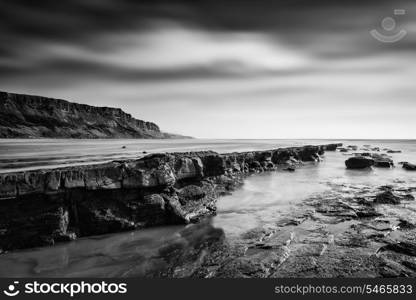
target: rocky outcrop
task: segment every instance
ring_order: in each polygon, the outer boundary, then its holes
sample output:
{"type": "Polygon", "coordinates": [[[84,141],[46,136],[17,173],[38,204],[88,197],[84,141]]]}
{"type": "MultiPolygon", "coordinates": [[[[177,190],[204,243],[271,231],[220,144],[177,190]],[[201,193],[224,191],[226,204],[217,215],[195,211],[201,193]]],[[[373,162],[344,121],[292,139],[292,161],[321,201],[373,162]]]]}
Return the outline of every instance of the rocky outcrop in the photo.
{"type": "Polygon", "coordinates": [[[352,157],[346,160],[345,163],[346,167],[349,169],[363,169],[368,168],[374,165],[374,161],[373,159],[362,156],[358,156],[356,157],[352,157]]]}
{"type": "Polygon", "coordinates": [[[29,95],[0,92],[0,138],[169,138],[173,137],[178,138],[182,136],[163,133],[156,124],[136,119],[118,108],[102,107],[96,107],[83,104],[74,103],[63,100],[29,95]]]}
{"type": "Polygon", "coordinates": [[[407,163],[409,162],[404,162],[402,166],[405,169],[409,171],[416,171],[416,166],[415,164],[407,163]]]}
{"type": "Polygon", "coordinates": [[[7,250],[54,244],[55,242],[71,240],[77,237],[116,232],[151,226],[195,222],[201,218],[216,213],[216,199],[221,195],[228,193],[241,183],[244,177],[251,173],[275,170],[289,159],[304,161],[318,161],[326,146],[306,146],[265,151],[222,154],[210,151],[203,152],[152,154],[136,160],[118,161],[104,164],[1,174],[0,179],[0,249],[7,250]]]}
{"type": "Polygon", "coordinates": [[[233,237],[232,241],[223,238],[225,233],[212,227],[211,223],[201,223],[186,227],[185,233],[179,232],[177,239],[170,246],[165,246],[155,255],[155,259],[165,258],[169,267],[147,275],[161,277],[234,278],[345,278],[416,277],[415,259],[416,253],[414,214],[408,207],[413,200],[407,196],[416,190],[399,185],[391,186],[366,186],[362,184],[334,183],[331,189],[311,196],[294,207],[287,213],[233,237]],[[405,205],[396,205],[398,198],[405,205]],[[388,198],[396,199],[391,202],[388,198]]]}

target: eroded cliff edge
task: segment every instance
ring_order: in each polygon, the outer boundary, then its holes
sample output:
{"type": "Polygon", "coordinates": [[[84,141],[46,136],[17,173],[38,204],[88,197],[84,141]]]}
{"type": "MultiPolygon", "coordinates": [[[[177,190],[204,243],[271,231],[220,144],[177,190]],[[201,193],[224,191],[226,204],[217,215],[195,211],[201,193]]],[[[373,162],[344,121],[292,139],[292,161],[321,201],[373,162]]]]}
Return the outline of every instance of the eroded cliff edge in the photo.
{"type": "Polygon", "coordinates": [[[159,126],[154,123],[136,119],[129,114],[118,108],[102,107],[98,107],[70,102],[65,100],[29,95],[10,93],[0,91],[0,138],[185,138],[182,136],[166,133],[160,131],[159,126]]]}
{"type": "Polygon", "coordinates": [[[325,150],[335,150],[339,143],[330,145],[296,147],[262,151],[222,154],[210,151],[202,152],[152,154],[136,160],[118,161],[104,164],[1,174],[0,179],[0,252],[37,246],[52,245],[56,242],[72,240],[78,237],[131,230],[150,226],[196,222],[201,218],[216,213],[216,199],[241,184],[244,177],[251,173],[276,170],[277,167],[304,161],[318,161],[325,150]]]}

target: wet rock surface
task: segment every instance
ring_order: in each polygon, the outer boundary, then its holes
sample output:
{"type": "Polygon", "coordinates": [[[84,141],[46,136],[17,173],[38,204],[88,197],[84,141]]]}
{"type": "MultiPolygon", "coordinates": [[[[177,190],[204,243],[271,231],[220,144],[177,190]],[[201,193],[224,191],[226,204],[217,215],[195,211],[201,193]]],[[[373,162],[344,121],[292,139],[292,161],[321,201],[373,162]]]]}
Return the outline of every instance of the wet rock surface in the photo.
{"type": "Polygon", "coordinates": [[[374,163],[375,163],[373,159],[363,156],[358,156],[356,157],[352,157],[346,160],[345,163],[346,167],[349,169],[363,169],[368,168],[374,165],[374,163]]]}
{"type": "Polygon", "coordinates": [[[182,136],[161,132],[158,126],[154,123],[136,119],[119,108],[99,107],[75,103],[64,100],[31,95],[20,94],[4,92],[0,91],[0,137],[3,138],[186,138],[182,136]]]}
{"type": "Polygon", "coordinates": [[[309,146],[277,149],[266,151],[220,154],[211,151],[182,153],[152,154],[136,160],[116,161],[106,164],[14,173],[0,174],[0,247],[2,251],[48,245],[52,245],[57,242],[71,240],[79,237],[118,232],[153,226],[197,222],[203,218],[216,213],[216,201],[219,196],[228,194],[242,183],[244,178],[250,174],[276,170],[280,167],[298,165],[304,162],[318,162],[326,149],[335,149],[339,144],[320,146],[309,146]]]}
{"type": "MultiPolygon", "coordinates": [[[[186,268],[186,277],[255,278],[306,277],[416,277],[416,231],[415,227],[416,209],[411,200],[406,200],[405,194],[414,192],[416,188],[391,187],[382,193],[388,195],[393,194],[397,197],[401,197],[401,203],[379,202],[380,190],[385,190],[385,187],[375,188],[342,184],[344,185],[334,185],[330,191],[316,195],[296,206],[295,210],[286,217],[264,227],[255,228],[241,235],[237,241],[231,244],[224,240],[209,247],[208,254],[196,264],[182,261],[173,268],[180,270],[186,268]]],[[[171,272],[172,277],[183,277],[180,272],[171,272]]]]}
{"type": "Polygon", "coordinates": [[[404,162],[402,165],[403,168],[409,171],[416,171],[416,166],[415,164],[407,163],[409,162],[404,162]]]}

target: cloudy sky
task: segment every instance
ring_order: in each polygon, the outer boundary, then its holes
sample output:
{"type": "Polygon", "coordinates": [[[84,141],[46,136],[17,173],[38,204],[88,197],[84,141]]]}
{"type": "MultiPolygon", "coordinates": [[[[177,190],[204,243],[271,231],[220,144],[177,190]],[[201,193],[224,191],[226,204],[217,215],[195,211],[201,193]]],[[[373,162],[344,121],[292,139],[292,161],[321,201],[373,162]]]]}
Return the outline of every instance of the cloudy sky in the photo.
{"type": "Polygon", "coordinates": [[[146,1],[106,0],[38,1],[0,0],[0,90],[48,96],[98,106],[120,107],[137,118],[155,122],[165,131],[205,138],[416,138],[416,84],[416,3],[411,0],[346,0],[342,1],[324,0],[232,0],[146,1]],[[389,38],[404,29],[407,34],[403,39],[394,43],[382,43],[369,34],[373,28],[389,38]],[[382,19],[391,16],[396,22],[396,27],[388,31],[381,26],[382,19]],[[405,9],[406,15],[394,15],[394,9],[405,9]]]}

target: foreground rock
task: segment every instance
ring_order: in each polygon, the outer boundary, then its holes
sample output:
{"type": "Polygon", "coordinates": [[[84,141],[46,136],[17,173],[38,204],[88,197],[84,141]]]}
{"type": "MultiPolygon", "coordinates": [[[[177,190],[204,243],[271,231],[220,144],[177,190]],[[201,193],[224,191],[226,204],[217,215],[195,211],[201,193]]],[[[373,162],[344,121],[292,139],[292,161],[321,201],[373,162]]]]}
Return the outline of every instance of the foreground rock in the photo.
{"type": "Polygon", "coordinates": [[[307,146],[254,152],[219,154],[211,151],[201,152],[161,154],[153,154],[137,160],[117,161],[105,164],[2,174],[0,176],[0,247],[1,251],[47,245],[52,245],[56,242],[72,240],[78,237],[123,231],[152,226],[196,222],[203,217],[215,214],[217,197],[228,193],[242,183],[243,178],[249,174],[275,170],[277,165],[285,165],[287,161],[319,161],[327,146],[307,146]]]}
{"type": "Polygon", "coordinates": [[[362,156],[358,156],[356,157],[352,157],[346,160],[345,163],[347,168],[350,169],[363,169],[368,168],[374,165],[374,160],[370,158],[362,156]]]}

